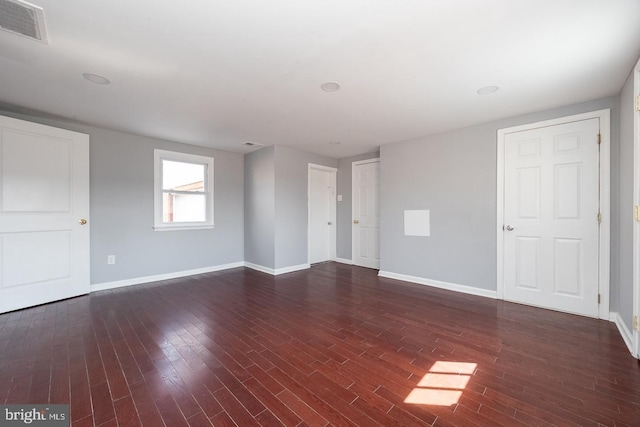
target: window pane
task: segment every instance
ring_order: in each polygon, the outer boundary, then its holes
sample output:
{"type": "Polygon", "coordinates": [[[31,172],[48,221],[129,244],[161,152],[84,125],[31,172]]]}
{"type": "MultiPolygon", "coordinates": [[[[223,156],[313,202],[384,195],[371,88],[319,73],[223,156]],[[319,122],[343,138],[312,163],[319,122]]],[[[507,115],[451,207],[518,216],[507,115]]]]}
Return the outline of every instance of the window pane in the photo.
{"type": "Polygon", "coordinates": [[[206,166],[202,164],[198,164],[179,162],[166,160],[162,160],[162,186],[163,190],[171,190],[186,191],[203,192],[206,166]]]}
{"type": "Polygon", "coordinates": [[[176,230],[213,228],[214,224],[213,218],[214,210],[213,204],[214,196],[213,192],[214,188],[213,181],[214,161],[212,157],[155,149],[154,154],[154,230],[176,230]]]}
{"type": "Polygon", "coordinates": [[[185,194],[163,193],[163,223],[195,222],[201,222],[206,221],[206,195],[202,194],[185,194]]]}

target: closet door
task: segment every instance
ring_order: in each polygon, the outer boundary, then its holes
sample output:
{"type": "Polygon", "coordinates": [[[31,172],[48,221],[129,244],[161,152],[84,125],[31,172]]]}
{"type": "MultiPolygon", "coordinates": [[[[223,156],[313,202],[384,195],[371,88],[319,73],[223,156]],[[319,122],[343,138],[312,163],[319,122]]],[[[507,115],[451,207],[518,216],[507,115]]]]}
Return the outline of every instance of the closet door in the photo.
{"type": "Polygon", "coordinates": [[[88,293],[90,289],[89,222],[89,139],[87,135],[15,119],[0,116],[0,313],[37,305],[88,293]]]}

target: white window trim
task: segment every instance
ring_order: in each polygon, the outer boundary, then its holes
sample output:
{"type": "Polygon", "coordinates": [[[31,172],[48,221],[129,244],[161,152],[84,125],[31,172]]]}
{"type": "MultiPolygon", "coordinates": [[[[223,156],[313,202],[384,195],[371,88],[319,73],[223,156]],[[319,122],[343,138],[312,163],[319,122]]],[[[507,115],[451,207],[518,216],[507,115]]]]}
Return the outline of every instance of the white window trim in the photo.
{"type": "Polygon", "coordinates": [[[154,231],[161,231],[189,230],[200,229],[210,229],[214,227],[214,158],[210,157],[185,153],[154,149],[154,231]],[[206,220],[197,222],[184,222],[177,224],[172,224],[164,223],[162,219],[162,177],[161,170],[162,160],[167,160],[186,163],[202,164],[206,166],[205,188],[206,204],[206,220]]]}

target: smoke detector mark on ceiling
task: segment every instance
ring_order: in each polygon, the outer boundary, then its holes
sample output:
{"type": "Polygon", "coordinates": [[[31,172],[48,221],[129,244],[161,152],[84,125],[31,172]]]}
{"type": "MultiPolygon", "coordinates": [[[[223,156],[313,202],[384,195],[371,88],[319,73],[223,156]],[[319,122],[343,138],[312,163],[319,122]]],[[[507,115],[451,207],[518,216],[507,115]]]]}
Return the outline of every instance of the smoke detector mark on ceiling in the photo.
{"type": "Polygon", "coordinates": [[[477,90],[477,94],[480,95],[486,95],[494,93],[498,91],[500,87],[492,85],[490,86],[481,87],[481,88],[477,90]]]}
{"type": "Polygon", "coordinates": [[[43,42],[48,44],[48,38],[46,30],[43,9],[37,6],[18,0],[0,0],[0,29],[43,42]]]}
{"type": "Polygon", "coordinates": [[[320,86],[323,91],[328,92],[334,92],[339,91],[341,87],[339,83],[334,81],[329,81],[324,83],[320,86]]]}
{"type": "Polygon", "coordinates": [[[260,147],[264,145],[262,144],[251,141],[247,141],[243,142],[244,147],[245,146],[252,147],[260,147]]]}
{"type": "Polygon", "coordinates": [[[83,77],[87,80],[93,83],[97,84],[106,85],[110,84],[110,80],[103,76],[97,74],[89,73],[82,73],[83,77]]]}

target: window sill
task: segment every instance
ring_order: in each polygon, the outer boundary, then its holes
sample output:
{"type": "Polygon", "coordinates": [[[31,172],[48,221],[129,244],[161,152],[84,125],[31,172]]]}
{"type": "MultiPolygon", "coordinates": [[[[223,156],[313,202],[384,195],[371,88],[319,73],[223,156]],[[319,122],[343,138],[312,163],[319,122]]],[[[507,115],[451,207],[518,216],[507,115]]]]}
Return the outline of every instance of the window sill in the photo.
{"type": "Polygon", "coordinates": [[[211,224],[200,224],[198,225],[162,225],[153,227],[154,231],[173,231],[192,230],[213,229],[215,225],[211,224]]]}

